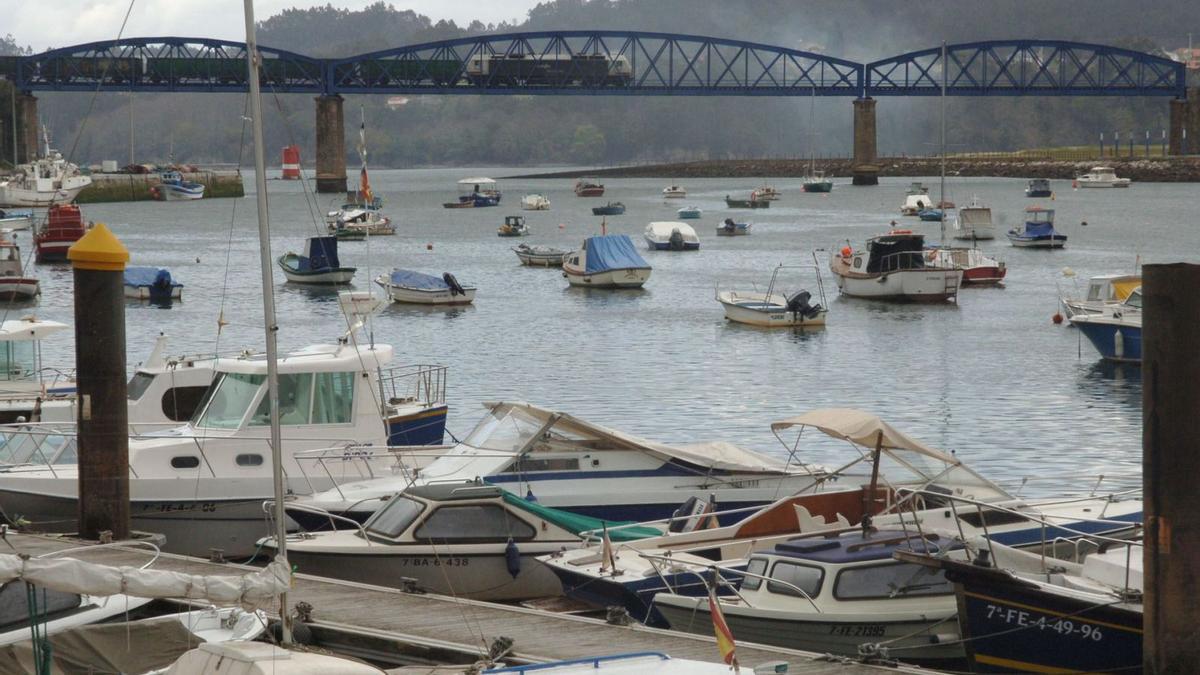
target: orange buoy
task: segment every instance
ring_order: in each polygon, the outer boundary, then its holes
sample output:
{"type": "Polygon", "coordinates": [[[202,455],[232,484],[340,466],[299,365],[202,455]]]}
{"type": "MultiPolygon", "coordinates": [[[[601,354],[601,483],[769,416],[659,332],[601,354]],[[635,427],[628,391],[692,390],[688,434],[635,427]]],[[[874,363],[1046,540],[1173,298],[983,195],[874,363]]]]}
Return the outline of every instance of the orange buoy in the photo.
{"type": "Polygon", "coordinates": [[[565,224],[561,223],[557,227],[561,230],[565,229],[565,224]]]}
{"type": "Polygon", "coordinates": [[[1062,313],[1056,312],[1052,317],[1053,324],[1058,325],[1062,324],[1064,319],[1062,313]]]}
{"type": "Polygon", "coordinates": [[[842,257],[850,257],[852,254],[852,248],[849,246],[845,246],[840,250],[842,257]]]}

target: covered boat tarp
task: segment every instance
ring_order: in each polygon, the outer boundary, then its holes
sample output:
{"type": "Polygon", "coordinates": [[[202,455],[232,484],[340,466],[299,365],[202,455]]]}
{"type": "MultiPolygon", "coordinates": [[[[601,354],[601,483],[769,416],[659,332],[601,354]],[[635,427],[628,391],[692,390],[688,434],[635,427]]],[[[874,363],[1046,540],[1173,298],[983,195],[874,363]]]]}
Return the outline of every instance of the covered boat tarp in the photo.
{"type": "Polygon", "coordinates": [[[611,541],[630,541],[652,537],[661,536],[664,532],[658,528],[638,525],[632,522],[608,521],[549,507],[532,502],[512,493],[505,491],[503,497],[506,502],[516,507],[536,515],[541,518],[575,534],[580,534],[584,532],[598,533],[607,526],[609,535],[611,541]]]}
{"type": "MultiPolygon", "coordinates": [[[[48,637],[51,674],[104,673],[143,673],[169,666],[178,658],[204,640],[188,631],[181,622],[172,616],[124,623],[113,623],[83,626],[53,634],[48,637]]],[[[32,641],[27,640],[0,648],[0,675],[25,675],[36,672],[32,641]]]]}
{"type": "Polygon", "coordinates": [[[340,262],[338,255],[336,236],[310,237],[306,242],[305,256],[299,258],[299,272],[319,272],[339,268],[340,262]]]}
{"type": "Polygon", "coordinates": [[[0,558],[0,584],[20,580],[44,588],[61,592],[102,596],[122,594],[146,598],[168,598],[204,600],[221,605],[239,605],[249,609],[270,604],[281,594],[288,590],[291,578],[290,568],[285,561],[277,559],[259,571],[238,576],[196,575],[170,571],[101,565],[71,558],[23,558],[17,555],[3,554],[0,558]]]}
{"type": "Polygon", "coordinates": [[[991,209],[986,207],[965,207],[959,210],[959,221],[961,225],[979,227],[993,225],[991,209]]]}
{"type": "Polygon", "coordinates": [[[1027,237],[1050,237],[1056,235],[1053,224],[1045,222],[1026,222],[1023,235],[1027,237]]]}
{"type": "Polygon", "coordinates": [[[396,269],[391,272],[389,279],[391,284],[399,287],[423,290],[446,290],[450,288],[449,284],[441,277],[431,275],[409,270],[396,269]]]}
{"type": "Polygon", "coordinates": [[[639,255],[630,237],[622,234],[589,237],[585,242],[586,252],[586,274],[596,274],[612,270],[627,269],[647,269],[651,266],[639,255]]]}
{"type": "Polygon", "coordinates": [[[156,288],[172,288],[184,286],[173,279],[169,271],[163,268],[147,267],[127,267],[124,272],[124,282],[125,286],[156,288]]]}

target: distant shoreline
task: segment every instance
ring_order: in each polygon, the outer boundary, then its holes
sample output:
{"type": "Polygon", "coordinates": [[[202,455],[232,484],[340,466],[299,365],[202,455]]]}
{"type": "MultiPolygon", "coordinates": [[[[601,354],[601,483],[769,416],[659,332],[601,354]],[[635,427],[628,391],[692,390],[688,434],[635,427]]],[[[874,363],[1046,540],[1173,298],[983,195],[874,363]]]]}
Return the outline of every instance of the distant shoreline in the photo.
{"type": "MultiPolygon", "coordinates": [[[[1152,158],[1071,160],[973,158],[969,159],[948,159],[946,165],[947,175],[978,177],[994,177],[1072,179],[1098,165],[1111,166],[1119,176],[1131,178],[1134,182],[1200,182],[1200,157],[1174,158],[1152,158]]],[[[746,159],[742,160],[716,160],[624,166],[586,170],[542,172],[508,176],[513,179],[597,177],[664,178],[801,177],[809,172],[809,161],[800,159],[746,159]]],[[[881,158],[877,163],[880,177],[934,176],[940,172],[940,161],[936,158],[881,158]]],[[[850,177],[852,173],[852,160],[816,160],[816,168],[831,177],[850,177]]]]}

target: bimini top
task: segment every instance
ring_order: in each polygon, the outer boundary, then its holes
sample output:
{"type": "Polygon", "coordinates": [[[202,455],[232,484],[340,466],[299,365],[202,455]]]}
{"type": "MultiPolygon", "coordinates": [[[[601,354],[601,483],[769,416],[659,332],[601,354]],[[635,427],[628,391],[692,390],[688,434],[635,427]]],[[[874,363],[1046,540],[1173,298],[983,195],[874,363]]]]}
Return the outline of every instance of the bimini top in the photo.
{"type": "Polygon", "coordinates": [[[585,273],[590,274],[600,273],[612,270],[629,269],[650,269],[651,267],[641,256],[637,251],[632,241],[627,235],[620,234],[589,237],[584,243],[586,254],[586,262],[585,273]]]}
{"type": "Polygon", "coordinates": [[[450,288],[444,279],[440,277],[409,270],[394,269],[389,277],[389,282],[393,285],[408,288],[423,290],[446,290],[450,288]]]}
{"type": "Polygon", "coordinates": [[[832,437],[842,439],[873,450],[877,445],[883,449],[899,449],[913,451],[952,464],[958,464],[959,460],[938,450],[929,447],[897,430],[877,416],[860,410],[839,408],[816,410],[794,417],[772,423],[770,428],[776,432],[800,425],[813,427],[832,437]]]}
{"type": "Polygon", "coordinates": [[[124,271],[124,284],[127,286],[169,288],[182,287],[183,285],[173,279],[169,271],[163,268],[147,267],[127,267],[124,271]]]}
{"type": "Polygon", "coordinates": [[[0,341],[14,341],[39,340],[69,327],[67,324],[46,320],[39,320],[32,316],[28,316],[20,319],[5,320],[0,326],[0,341]]]}

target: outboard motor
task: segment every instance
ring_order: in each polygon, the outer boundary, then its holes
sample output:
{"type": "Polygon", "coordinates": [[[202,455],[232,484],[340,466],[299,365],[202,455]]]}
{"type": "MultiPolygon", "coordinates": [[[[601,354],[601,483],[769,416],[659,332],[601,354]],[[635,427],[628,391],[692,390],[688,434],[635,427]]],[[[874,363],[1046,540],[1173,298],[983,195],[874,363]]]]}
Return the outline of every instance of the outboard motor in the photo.
{"type": "Polygon", "coordinates": [[[801,290],[789,297],[787,303],[787,310],[805,318],[813,318],[820,312],[821,308],[820,304],[810,305],[811,294],[805,290],[801,290]]]}
{"type": "Polygon", "coordinates": [[[684,246],[684,239],[679,229],[674,229],[669,238],[669,245],[671,249],[676,251],[683,250],[684,246]]]}
{"type": "Polygon", "coordinates": [[[461,295],[465,295],[465,290],[453,274],[447,272],[443,274],[443,279],[450,289],[452,296],[461,295]]]}
{"type": "Polygon", "coordinates": [[[172,299],[172,278],[168,270],[159,268],[149,289],[150,295],[150,300],[157,304],[170,304],[172,299]]]}
{"type": "Polygon", "coordinates": [[[691,495],[677,510],[672,513],[672,519],[668,527],[668,532],[689,532],[714,526],[715,518],[710,515],[715,509],[715,498],[710,496],[709,500],[704,500],[691,495]]]}

